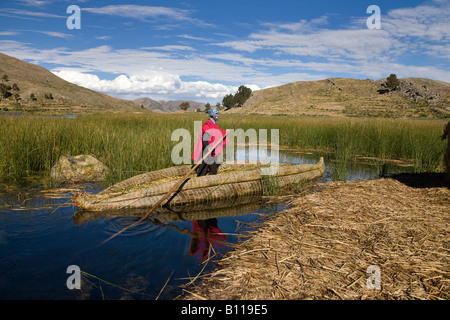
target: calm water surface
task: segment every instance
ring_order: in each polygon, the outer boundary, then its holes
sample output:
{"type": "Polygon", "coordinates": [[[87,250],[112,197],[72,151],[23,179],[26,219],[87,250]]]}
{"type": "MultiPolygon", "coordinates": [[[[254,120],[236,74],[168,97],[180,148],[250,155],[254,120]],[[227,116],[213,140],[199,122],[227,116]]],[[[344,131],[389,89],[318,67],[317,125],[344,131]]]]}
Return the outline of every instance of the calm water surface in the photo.
{"type": "MultiPolygon", "coordinates": [[[[236,244],[239,232],[249,229],[245,223],[257,223],[262,218],[286,208],[282,205],[267,205],[262,202],[222,213],[217,219],[189,221],[152,220],[126,231],[109,242],[102,244],[107,238],[139,218],[130,216],[118,217],[101,216],[83,220],[73,218],[77,208],[70,205],[71,192],[66,193],[56,198],[45,197],[38,191],[0,191],[0,299],[155,299],[170,278],[159,299],[172,299],[182,293],[180,286],[189,282],[189,277],[194,277],[202,270],[206,252],[203,248],[204,243],[200,240],[196,246],[192,234],[199,226],[209,225],[214,232],[223,232],[212,245],[218,254],[223,254],[230,250],[221,240],[236,244]],[[71,275],[65,272],[70,265],[78,265],[83,272],[81,290],[69,290],[66,285],[67,278],[71,275]]],[[[376,177],[378,173],[375,166],[356,164],[350,166],[347,171],[347,180],[368,179],[376,177]]],[[[322,155],[280,151],[280,162],[299,164],[304,163],[316,163],[322,155]]],[[[329,166],[329,158],[325,155],[327,170],[322,181],[332,181],[332,170],[329,166]]],[[[390,166],[390,173],[405,172],[411,169],[390,166]]],[[[209,261],[206,270],[214,267],[213,263],[209,261]]],[[[94,187],[87,192],[99,192],[94,187]]],[[[253,157],[242,153],[243,157],[253,157]]]]}

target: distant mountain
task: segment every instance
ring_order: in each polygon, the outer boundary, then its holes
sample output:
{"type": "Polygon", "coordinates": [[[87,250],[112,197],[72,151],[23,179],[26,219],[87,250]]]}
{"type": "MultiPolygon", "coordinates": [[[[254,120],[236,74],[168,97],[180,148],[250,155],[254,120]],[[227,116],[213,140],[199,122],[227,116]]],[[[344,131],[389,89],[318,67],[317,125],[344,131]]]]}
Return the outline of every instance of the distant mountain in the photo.
{"type": "Polygon", "coordinates": [[[344,78],[333,78],[316,81],[302,81],[256,91],[253,92],[251,96],[241,108],[234,108],[226,112],[231,113],[248,113],[272,115],[339,116],[399,117],[426,117],[441,118],[450,117],[450,84],[445,82],[422,78],[411,78],[399,79],[400,85],[394,90],[388,90],[385,79],[381,79],[376,81],[368,79],[364,80],[344,78]]]}
{"type": "Polygon", "coordinates": [[[70,83],[58,77],[51,72],[37,65],[26,62],[4,54],[0,53],[0,84],[11,87],[15,84],[19,90],[9,90],[10,96],[6,98],[0,96],[0,107],[12,110],[62,111],[63,112],[86,112],[103,111],[124,112],[136,111],[141,112],[146,110],[142,109],[141,105],[134,102],[116,98],[70,83]],[[7,76],[7,80],[1,79],[5,75],[7,76]]]}
{"type": "MultiPolygon", "coordinates": [[[[146,97],[134,100],[134,102],[140,104],[149,109],[156,112],[165,112],[163,113],[178,112],[182,110],[179,107],[184,100],[166,101],[161,100],[157,101],[151,99],[146,97]]],[[[187,101],[190,106],[188,111],[194,111],[199,108],[201,111],[205,110],[205,104],[203,103],[192,101],[187,101]]]]}
{"type": "Polygon", "coordinates": [[[160,103],[156,101],[146,97],[142,98],[140,98],[133,101],[135,102],[144,106],[144,107],[153,111],[161,112],[165,112],[163,110],[163,105],[160,103]]]}

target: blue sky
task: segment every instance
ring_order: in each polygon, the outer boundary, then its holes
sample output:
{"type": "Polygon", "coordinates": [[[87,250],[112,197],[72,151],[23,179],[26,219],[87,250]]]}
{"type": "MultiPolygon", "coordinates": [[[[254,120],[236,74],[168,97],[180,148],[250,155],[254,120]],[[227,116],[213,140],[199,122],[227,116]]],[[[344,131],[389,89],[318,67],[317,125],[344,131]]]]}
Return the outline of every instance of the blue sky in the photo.
{"type": "Polygon", "coordinates": [[[412,0],[408,1],[362,0],[305,1],[297,0],[256,0],[137,1],[85,0],[81,1],[51,0],[17,0],[0,3],[0,52],[43,66],[66,80],[88,88],[126,99],[149,97],[156,100],[193,100],[212,103],[221,102],[224,94],[236,92],[238,86],[244,84],[256,90],[297,81],[318,80],[333,77],[346,77],[362,79],[381,79],[394,72],[400,77],[423,77],[450,82],[450,0],[412,0]],[[72,14],[66,12],[69,5],[77,5],[81,10],[80,29],[68,29],[67,20],[72,14]],[[366,24],[373,12],[367,13],[369,5],[377,5],[381,11],[381,29],[369,29],[366,24]]]}

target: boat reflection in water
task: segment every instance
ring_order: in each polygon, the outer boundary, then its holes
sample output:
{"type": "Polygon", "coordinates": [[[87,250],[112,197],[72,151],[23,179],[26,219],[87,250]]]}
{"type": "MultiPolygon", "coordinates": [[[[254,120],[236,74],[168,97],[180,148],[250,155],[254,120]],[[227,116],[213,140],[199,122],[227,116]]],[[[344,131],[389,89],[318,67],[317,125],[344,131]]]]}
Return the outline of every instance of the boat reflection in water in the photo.
{"type": "MultiPolygon", "coordinates": [[[[149,223],[158,227],[167,227],[191,237],[189,253],[192,256],[199,254],[203,260],[207,259],[210,254],[211,248],[219,248],[227,246],[227,235],[221,231],[218,218],[243,216],[251,214],[265,206],[262,196],[256,194],[251,196],[226,199],[214,202],[214,204],[208,203],[195,204],[187,206],[165,208],[161,207],[155,210],[142,224],[149,223]],[[191,222],[191,228],[181,227],[175,223],[182,221],[187,222],[191,222]]],[[[110,220],[119,218],[130,217],[142,218],[150,209],[123,209],[121,210],[97,211],[91,211],[79,210],[73,216],[74,223],[78,225],[85,224],[100,219],[106,219],[110,220]]]]}

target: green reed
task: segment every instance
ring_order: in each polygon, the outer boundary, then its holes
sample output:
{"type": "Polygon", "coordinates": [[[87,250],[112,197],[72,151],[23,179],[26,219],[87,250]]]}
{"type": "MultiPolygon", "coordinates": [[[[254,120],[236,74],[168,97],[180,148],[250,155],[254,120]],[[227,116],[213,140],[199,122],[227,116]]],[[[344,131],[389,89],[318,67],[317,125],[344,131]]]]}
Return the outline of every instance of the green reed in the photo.
{"type": "Polygon", "coordinates": [[[0,117],[0,179],[18,179],[29,176],[41,171],[50,171],[54,163],[63,155],[92,154],[110,168],[109,182],[116,182],[140,173],[159,169],[173,165],[171,161],[171,151],[176,142],[171,142],[171,133],[178,128],[185,128],[193,132],[193,119],[202,120],[201,115],[180,117],[165,115],[114,115],[86,115],[71,119],[67,118],[51,118],[24,116],[14,117],[0,117]]]}
{"type": "MultiPolygon", "coordinates": [[[[16,180],[42,172],[48,172],[61,155],[92,154],[110,168],[108,182],[113,183],[140,173],[172,166],[171,154],[172,148],[180,141],[171,141],[172,132],[176,129],[183,128],[194,134],[194,121],[206,121],[207,115],[201,114],[107,114],[81,115],[75,118],[49,118],[33,116],[0,117],[0,180],[12,179],[16,180]]],[[[439,139],[445,121],[429,120],[387,119],[352,119],[272,117],[247,115],[236,127],[244,129],[268,129],[268,141],[270,141],[270,129],[279,129],[280,145],[308,150],[318,150],[330,152],[336,172],[344,179],[347,164],[357,156],[412,160],[417,172],[430,171],[440,171],[444,170],[443,157],[446,144],[439,139]]],[[[222,114],[220,122],[222,128],[229,128],[240,116],[222,114]]]]}
{"type": "Polygon", "coordinates": [[[249,116],[241,122],[241,127],[254,128],[279,129],[280,137],[280,145],[300,149],[330,152],[332,164],[333,176],[336,180],[345,180],[348,166],[357,156],[372,157],[378,158],[382,161],[390,159],[413,161],[416,172],[440,172],[444,170],[443,156],[446,149],[446,143],[440,140],[443,131],[443,127],[448,120],[383,119],[365,118],[306,118],[249,116]]]}

